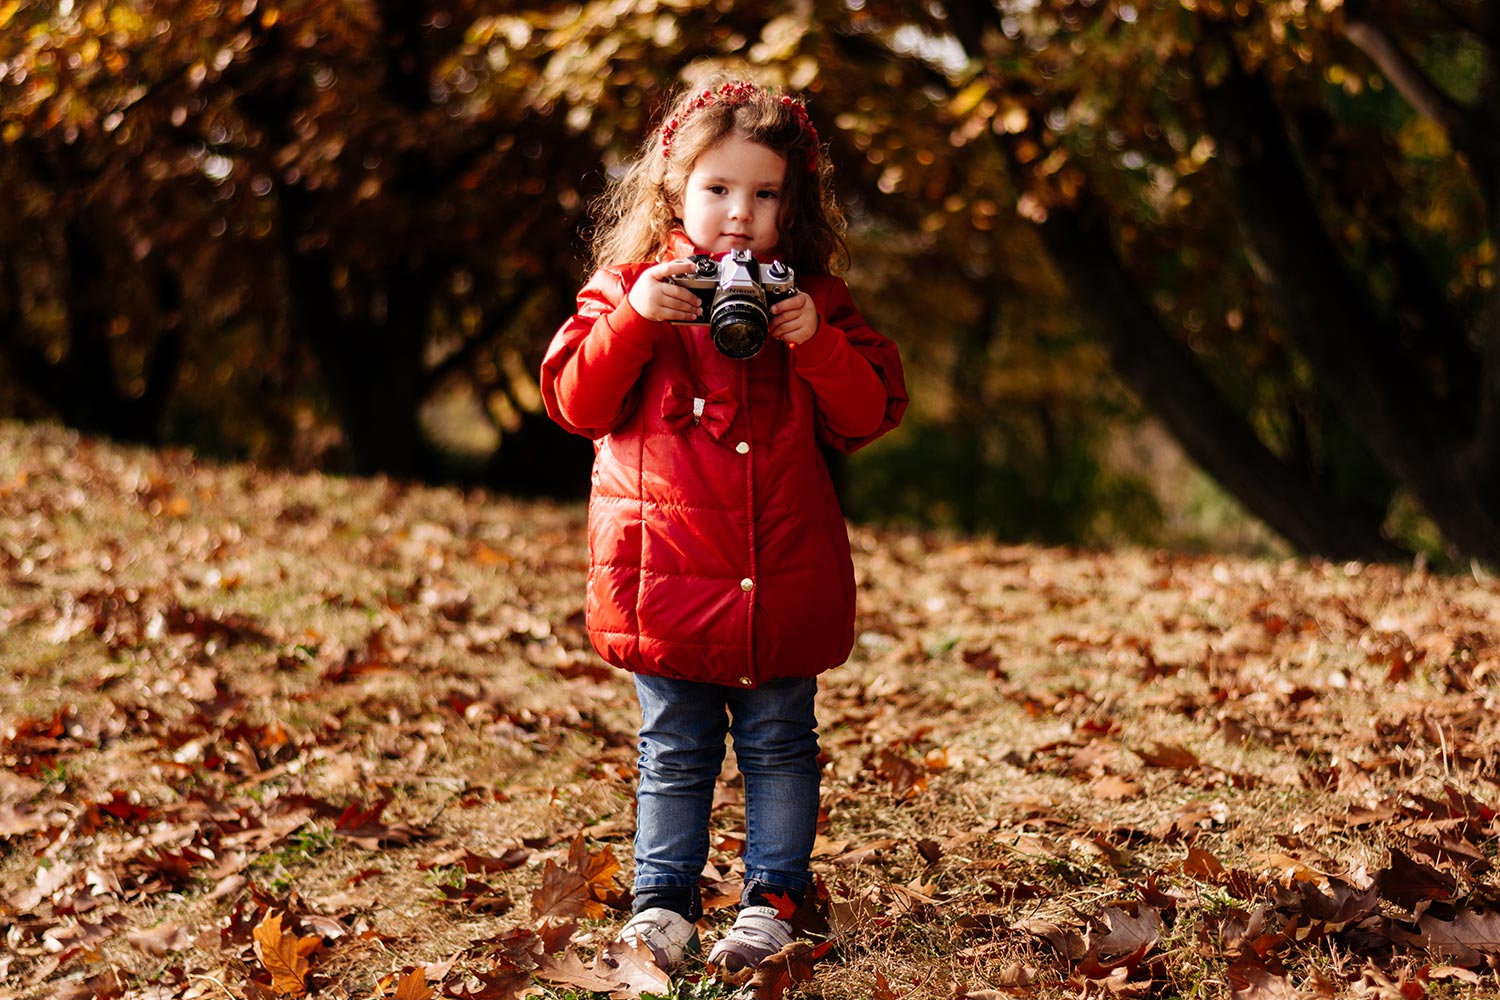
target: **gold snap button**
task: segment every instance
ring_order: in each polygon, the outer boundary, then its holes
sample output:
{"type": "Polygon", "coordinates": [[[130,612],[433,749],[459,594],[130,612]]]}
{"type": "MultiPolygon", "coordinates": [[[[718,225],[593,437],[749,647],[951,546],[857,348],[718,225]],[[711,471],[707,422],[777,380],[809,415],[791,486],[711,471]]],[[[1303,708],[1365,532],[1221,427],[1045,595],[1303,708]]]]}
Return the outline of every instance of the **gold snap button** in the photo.
{"type": "Polygon", "coordinates": [[[752,683],[750,678],[746,677],[740,677],[740,683],[747,686],[752,683]]]}
{"type": "Polygon", "coordinates": [[[752,579],[747,577],[741,580],[740,585],[743,591],[747,592],[753,589],[754,583],[752,579]]]}
{"type": "Polygon", "coordinates": [[[747,454],[750,449],[750,445],[746,442],[742,441],[737,444],[735,449],[738,454],[743,455],[747,454]]]}

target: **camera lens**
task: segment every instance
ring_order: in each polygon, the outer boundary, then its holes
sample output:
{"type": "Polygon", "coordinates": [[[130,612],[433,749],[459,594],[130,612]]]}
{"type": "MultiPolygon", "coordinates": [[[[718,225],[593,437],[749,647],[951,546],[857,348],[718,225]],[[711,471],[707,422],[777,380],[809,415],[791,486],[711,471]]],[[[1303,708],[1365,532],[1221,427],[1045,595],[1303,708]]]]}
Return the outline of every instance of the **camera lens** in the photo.
{"type": "Polygon", "coordinates": [[[768,331],[766,311],[753,299],[737,297],[725,297],[716,302],[710,322],[712,338],[716,348],[725,356],[734,359],[747,359],[758,353],[764,345],[768,331]]]}

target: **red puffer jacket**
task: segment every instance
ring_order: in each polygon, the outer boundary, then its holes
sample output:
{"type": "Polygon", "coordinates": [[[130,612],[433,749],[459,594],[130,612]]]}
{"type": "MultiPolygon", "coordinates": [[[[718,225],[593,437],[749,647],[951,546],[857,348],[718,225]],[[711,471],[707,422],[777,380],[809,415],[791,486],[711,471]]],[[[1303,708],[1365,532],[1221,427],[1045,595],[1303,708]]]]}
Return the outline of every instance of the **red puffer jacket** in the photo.
{"type": "MultiPolygon", "coordinates": [[[[844,661],[852,649],[855,589],[847,530],[818,443],[849,453],[897,426],[908,402],[897,346],[868,326],[839,278],[798,275],[798,286],[812,297],[822,321],[816,335],[795,348],[773,339],[749,361],[729,360],[715,351],[706,326],[674,326],[641,318],[625,297],[648,263],[602,269],[578,295],[578,311],[557,332],[542,365],[541,388],[547,411],[562,426],[596,441],[589,515],[588,627],[594,648],[607,662],[631,671],[749,688],[779,678],[813,676],[844,661]]],[[[673,249],[685,257],[694,250],[681,239],[673,249]]]]}

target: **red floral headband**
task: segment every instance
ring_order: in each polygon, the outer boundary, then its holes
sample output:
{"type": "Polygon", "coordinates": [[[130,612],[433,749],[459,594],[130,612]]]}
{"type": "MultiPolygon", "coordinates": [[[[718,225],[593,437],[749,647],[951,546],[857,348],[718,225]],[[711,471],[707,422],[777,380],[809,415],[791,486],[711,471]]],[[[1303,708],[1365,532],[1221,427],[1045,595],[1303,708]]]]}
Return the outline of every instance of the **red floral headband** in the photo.
{"type": "MultiPolygon", "coordinates": [[[[761,93],[761,88],[746,81],[735,81],[722,84],[717,89],[711,88],[704,90],[664,124],[661,130],[662,158],[669,158],[673,139],[678,128],[695,112],[716,103],[728,107],[732,107],[747,103],[761,93]]],[[[789,96],[782,96],[779,101],[790,109],[811,144],[807,156],[806,167],[809,172],[815,172],[817,168],[819,144],[819,136],[808,115],[805,104],[789,96]]]]}

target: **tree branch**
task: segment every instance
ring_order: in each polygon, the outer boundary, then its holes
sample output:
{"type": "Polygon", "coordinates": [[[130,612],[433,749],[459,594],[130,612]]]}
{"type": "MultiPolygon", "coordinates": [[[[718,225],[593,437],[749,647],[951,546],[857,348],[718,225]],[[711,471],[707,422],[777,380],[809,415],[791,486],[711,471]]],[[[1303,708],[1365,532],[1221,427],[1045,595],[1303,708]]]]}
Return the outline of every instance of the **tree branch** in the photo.
{"type": "Polygon", "coordinates": [[[1386,77],[1417,111],[1437,124],[1447,135],[1451,144],[1466,156],[1483,184],[1486,198],[1493,197],[1493,184],[1500,162],[1494,137],[1485,126],[1481,113],[1475,108],[1461,103],[1440,88],[1415,60],[1383,26],[1363,15],[1347,19],[1345,31],[1348,38],[1370,58],[1386,77]]]}
{"type": "Polygon", "coordinates": [[[1399,206],[1403,199],[1402,183],[1388,166],[1402,157],[1384,132],[1373,149],[1363,143],[1370,141],[1363,133],[1354,141],[1334,121],[1322,105],[1303,109],[1295,119],[1295,132],[1303,152],[1302,161],[1317,174],[1320,197],[1337,205],[1348,217],[1369,217],[1370,223],[1363,227],[1374,259],[1387,262],[1393,282],[1388,309],[1407,349],[1412,351],[1423,377],[1429,377],[1445,408],[1443,419],[1451,427],[1471,427],[1479,401],[1480,357],[1471,342],[1464,318],[1459,315],[1430,271],[1430,261],[1408,234],[1399,206]]]}
{"type": "Polygon", "coordinates": [[[509,326],[527,305],[535,301],[543,292],[534,290],[530,295],[515,295],[486,308],[476,330],[465,338],[464,342],[430,369],[425,375],[424,394],[434,392],[440,384],[456,372],[470,368],[479,351],[495,342],[496,334],[509,326]]]}

